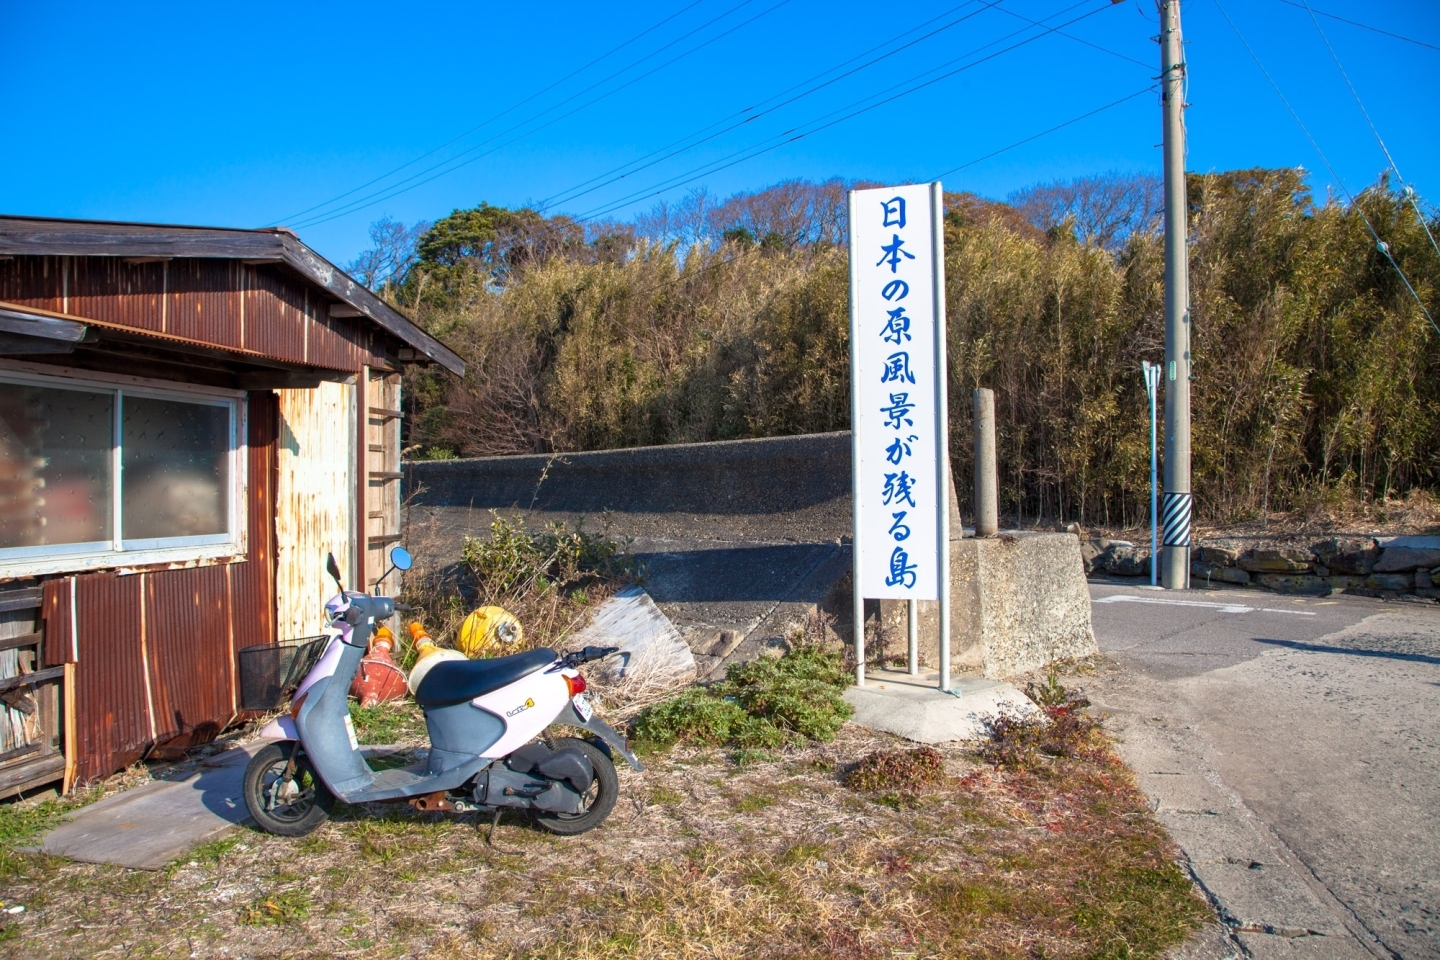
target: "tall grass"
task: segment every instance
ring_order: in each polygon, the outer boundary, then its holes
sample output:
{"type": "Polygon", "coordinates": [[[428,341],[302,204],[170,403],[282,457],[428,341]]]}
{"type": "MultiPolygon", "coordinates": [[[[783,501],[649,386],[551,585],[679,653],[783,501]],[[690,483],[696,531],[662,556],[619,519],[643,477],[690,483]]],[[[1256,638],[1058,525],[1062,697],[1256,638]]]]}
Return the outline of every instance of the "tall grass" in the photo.
{"type": "MultiPolygon", "coordinates": [[[[420,456],[566,451],[824,431],[849,426],[847,254],[830,229],[770,231],[749,205],[748,221],[689,228],[689,247],[655,234],[615,233],[497,273],[479,256],[438,265],[420,260],[388,294],[471,361],[463,381],[415,373],[409,387],[416,414],[411,440],[420,456]]],[[[1377,249],[1356,209],[1314,199],[1298,170],[1249,170],[1189,178],[1195,489],[1202,520],[1235,520],[1333,498],[1376,499],[1437,486],[1440,337],[1377,249]]],[[[1003,509],[1023,523],[1042,519],[1118,527],[1141,521],[1148,507],[1148,425],[1140,362],[1163,357],[1163,249],[1148,206],[1128,228],[1100,230],[1037,211],[1029,193],[1023,208],[947,194],[946,261],[953,462],[959,490],[970,482],[970,390],[980,385],[996,390],[1003,509]],[[1104,236],[1105,245],[1082,243],[1076,233],[1104,236]]],[[[1357,200],[1433,314],[1440,305],[1440,262],[1415,214],[1381,180],[1357,200]]]]}

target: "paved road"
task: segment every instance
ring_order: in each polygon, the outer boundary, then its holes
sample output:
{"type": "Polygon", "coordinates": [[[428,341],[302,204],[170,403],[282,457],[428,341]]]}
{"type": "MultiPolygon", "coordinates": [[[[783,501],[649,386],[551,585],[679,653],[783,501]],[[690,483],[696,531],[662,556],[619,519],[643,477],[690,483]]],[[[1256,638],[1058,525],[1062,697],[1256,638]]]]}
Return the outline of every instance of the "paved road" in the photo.
{"type": "Polygon", "coordinates": [[[1246,591],[1174,592],[1098,584],[1091,586],[1096,637],[1107,659],[1098,676],[1080,680],[1121,739],[1121,750],[1231,929],[1193,948],[1200,955],[1236,953],[1259,957],[1440,958],[1440,606],[1345,598],[1301,600],[1246,591]]]}

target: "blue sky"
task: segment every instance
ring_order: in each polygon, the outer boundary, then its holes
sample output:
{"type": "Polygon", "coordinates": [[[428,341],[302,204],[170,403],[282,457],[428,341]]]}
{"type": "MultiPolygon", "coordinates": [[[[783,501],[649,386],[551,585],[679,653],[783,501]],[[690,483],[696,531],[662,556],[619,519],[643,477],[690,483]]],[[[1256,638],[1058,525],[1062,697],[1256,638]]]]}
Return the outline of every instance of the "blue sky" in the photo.
{"type": "MultiPolygon", "coordinates": [[[[384,214],[411,223],[484,201],[509,206],[552,200],[555,212],[627,218],[662,196],[673,200],[700,186],[719,196],[789,178],[841,176],[893,182],[925,180],[1150,87],[1158,70],[1154,0],[994,0],[919,2],[823,0],[677,0],[626,4],[155,4],[0,3],[6,150],[0,151],[0,213],[236,226],[288,223],[321,252],[342,265],[367,245],[367,225],[384,214]],[[672,158],[580,197],[562,192],[774,97],[855,57],[852,67],[943,26],[938,34],[672,158]],[[451,157],[474,161],[332,219],[306,211],[458,138],[457,142],[346,199],[356,200],[451,157]],[[792,139],[894,85],[902,90],[998,51],[997,56],[831,127],[792,139]],[[719,170],[728,157],[771,141],[780,147],[719,170]],[[1052,26],[1081,17],[1059,34],[1028,25],[1027,18],[1052,26]]],[[[1212,0],[1187,0],[1183,14],[1190,74],[1189,169],[1304,165],[1320,194],[1335,182],[1212,0]]],[[[1372,182],[1387,163],[1306,10],[1281,0],[1219,0],[1353,192],[1372,182]]],[[[1430,202],[1440,202],[1440,163],[1435,124],[1440,52],[1320,16],[1320,24],[1406,179],[1430,202]]],[[[999,198],[1032,182],[1109,171],[1160,171],[1158,96],[1144,93],[1049,135],[945,176],[945,185],[999,198]]],[[[1315,9],[1440,47],[1440,5],[1430,0],[1310,0],[1315,9]]]]}

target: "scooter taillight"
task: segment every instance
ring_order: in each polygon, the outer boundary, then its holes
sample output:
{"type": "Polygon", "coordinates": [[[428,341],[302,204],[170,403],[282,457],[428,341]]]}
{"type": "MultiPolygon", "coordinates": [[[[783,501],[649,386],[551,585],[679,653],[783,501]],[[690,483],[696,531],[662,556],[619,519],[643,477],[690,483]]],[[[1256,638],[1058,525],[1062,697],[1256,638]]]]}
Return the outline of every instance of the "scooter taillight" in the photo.
{"type": "Polygon", "coordinates": [[[587,688],[586,682],[583,676],[577,675],[573,677],[569,676],[565,677],[569,689],[569,693],[572,697],[578,694],[585,692],[587,688]]]}

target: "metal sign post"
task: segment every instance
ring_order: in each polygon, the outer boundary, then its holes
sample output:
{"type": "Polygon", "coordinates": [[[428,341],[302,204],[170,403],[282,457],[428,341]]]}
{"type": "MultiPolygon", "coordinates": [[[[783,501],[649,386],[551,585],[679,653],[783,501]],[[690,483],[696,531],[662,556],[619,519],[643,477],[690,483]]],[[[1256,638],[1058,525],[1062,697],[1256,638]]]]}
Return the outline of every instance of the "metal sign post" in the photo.
{"type": "Polygon", "coordinates": [[[1149,403],[1150,425],[1150,515],[1151,536],[1150,581],[1152,586],[1158,585],[1158,535],[1157,440],[1156,401],[1161,372],[1161,365],[1142,361],[1142,367],[1149,403]]]}
{"type": "Polygon", "coordinates": [[[907,600],[912,637],[917,618],[914,600],[939,600],[939,687],[950,687],[948,401],[944,301],[942,190],[939,182],[854,191],[849,194],[852,418],[853,564],[856,683],[865,684],[864,597],[907,600]]]}

